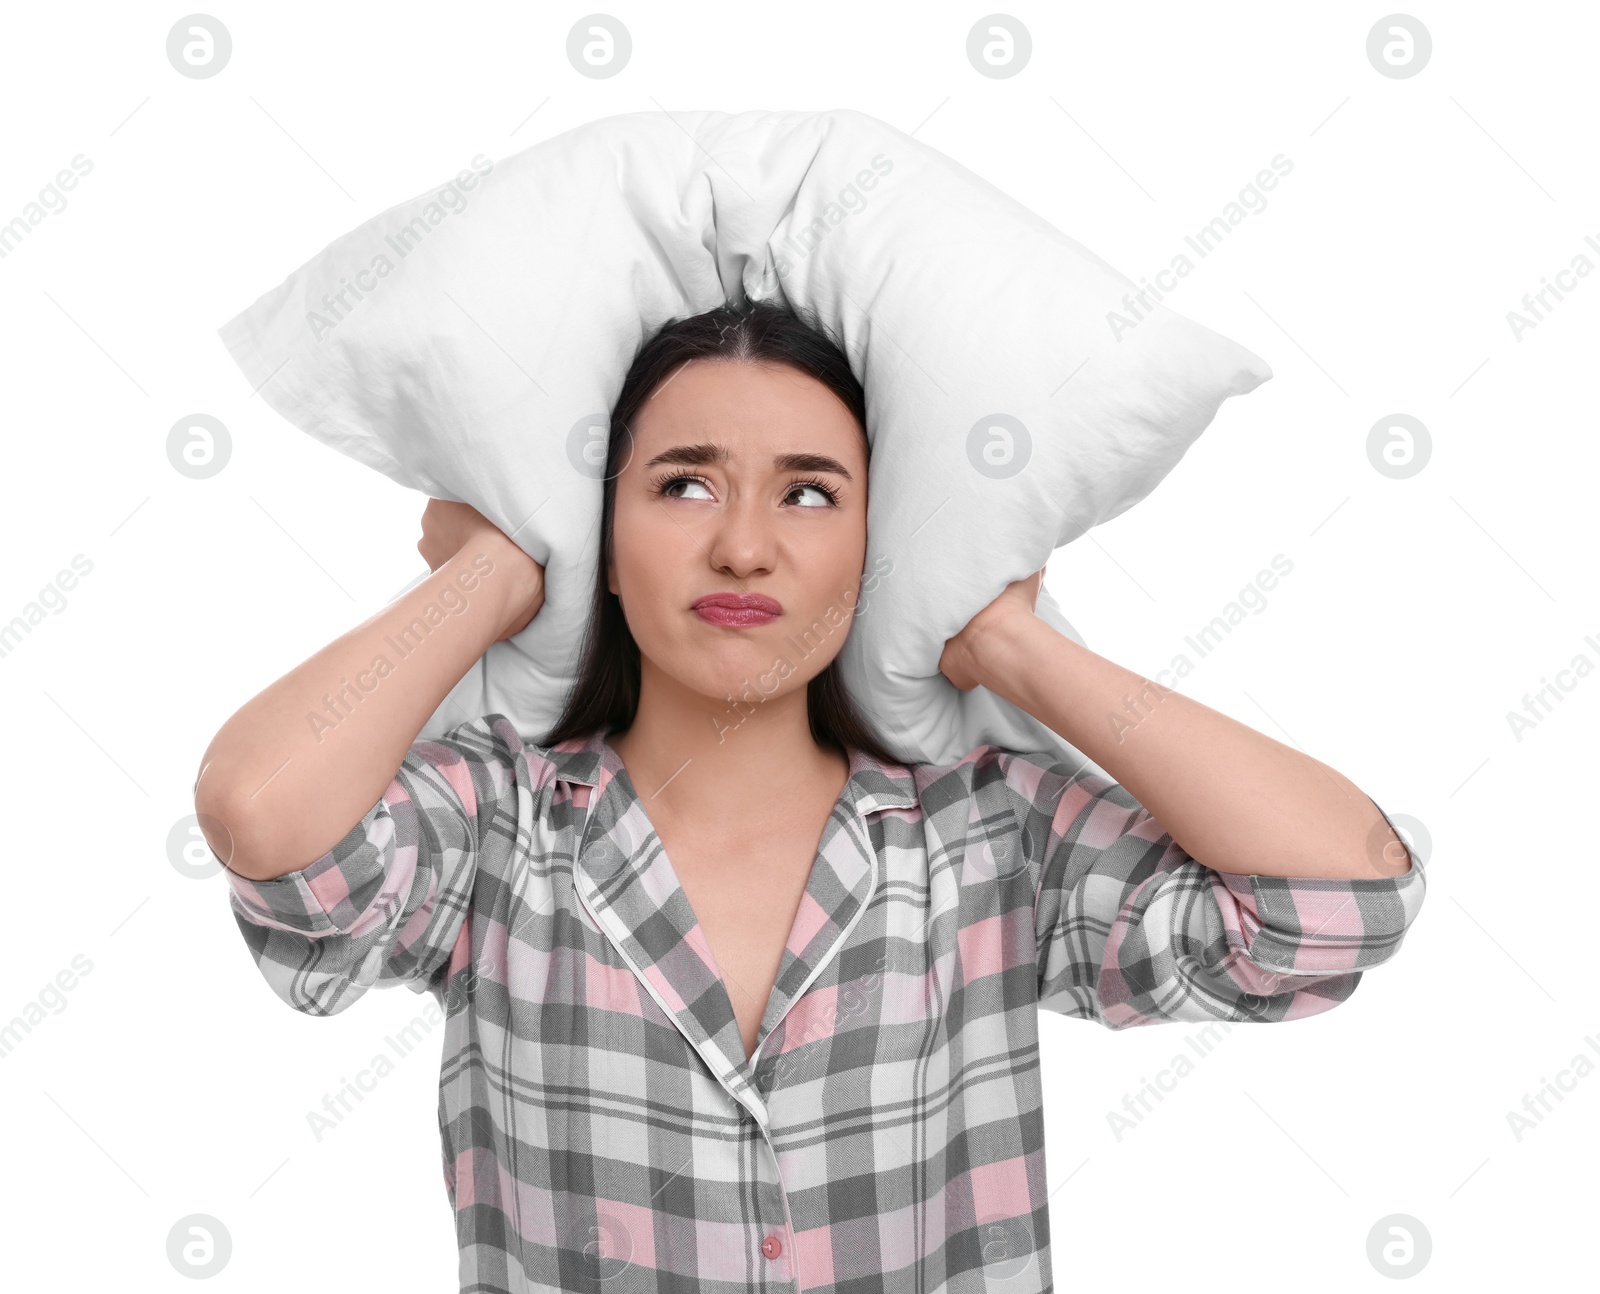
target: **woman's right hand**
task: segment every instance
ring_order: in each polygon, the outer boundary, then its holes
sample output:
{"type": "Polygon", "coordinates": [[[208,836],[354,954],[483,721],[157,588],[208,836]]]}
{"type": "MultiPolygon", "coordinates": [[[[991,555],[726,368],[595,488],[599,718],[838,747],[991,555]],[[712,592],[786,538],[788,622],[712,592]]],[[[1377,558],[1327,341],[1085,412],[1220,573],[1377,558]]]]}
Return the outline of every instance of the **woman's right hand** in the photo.
{"type": "Polygon", "coordinates": [[[505,628],[495,641],[505,641],[523,630],[542,607],[544,599],[544,568],[479,512],[466,503],[430,498],[422,516],[422,536],[417,545],[418,550],[433,572],[470,544],[487,544],[494,548],[497,570],[503,568],[512,580],[511,608],[505,628]]]}

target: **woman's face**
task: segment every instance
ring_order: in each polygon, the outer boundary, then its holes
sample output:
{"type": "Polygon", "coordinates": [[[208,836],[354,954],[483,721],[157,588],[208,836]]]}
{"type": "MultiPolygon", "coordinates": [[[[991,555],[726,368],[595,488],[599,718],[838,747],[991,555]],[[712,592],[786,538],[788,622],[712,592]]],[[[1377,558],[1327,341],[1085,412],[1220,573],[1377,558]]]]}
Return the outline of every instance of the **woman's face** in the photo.
{"type": "Polygon", "coordinates": [[[852,414],[824,384],[784,364],[694,359],[681,367],[655,390],[633,422],[633,449],[615,484],[613,557],[606,574],[646,663],[721,706],[728,697],[768,700],[802,687],[835,657],[845,641],[861,583],[866,550],[867,472],[864,437],[852,414]],[[769,621],[735,626],[706,619],[693,608],[698,600],[714,594],[761,594],[782,606],[769,621]]]}

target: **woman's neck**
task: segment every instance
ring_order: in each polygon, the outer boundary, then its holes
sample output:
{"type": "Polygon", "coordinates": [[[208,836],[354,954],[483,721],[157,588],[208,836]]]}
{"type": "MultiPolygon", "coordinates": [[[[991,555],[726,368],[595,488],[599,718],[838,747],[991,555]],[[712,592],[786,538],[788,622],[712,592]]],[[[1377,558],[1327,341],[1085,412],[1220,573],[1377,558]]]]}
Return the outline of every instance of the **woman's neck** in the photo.
{"type": "Polygon", "coordinates": [[[631,727],[607,739],[627,770],[630,779],[652,817],[699,823],[735,822],[782,817],[783,801],[792,796],[808,802],[824,794],[836,799],[848,780],[849,760],[844,754],[820,745],[811,734],[805,689],[743,709],[730,720],[697,696],[663,697],[646,687],[631,727]]]}

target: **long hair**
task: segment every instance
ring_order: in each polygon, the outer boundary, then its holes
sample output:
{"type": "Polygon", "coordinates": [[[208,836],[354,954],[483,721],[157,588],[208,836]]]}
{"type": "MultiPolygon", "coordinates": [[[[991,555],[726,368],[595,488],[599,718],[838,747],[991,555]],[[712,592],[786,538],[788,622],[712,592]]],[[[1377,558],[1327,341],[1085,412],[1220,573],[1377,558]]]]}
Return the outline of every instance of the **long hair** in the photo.
{"type": "MultiPolygon", "coordinates": [[[[557,723],[542,743],[549,745],[587,736],[600,727],[609,735],[633,724],[641,692],[641,657],[618,597],[608,589],[607,570],[613,553],[616,480],[632,444],[631,423],[657,387],[684,363],[701,358],[786,364],[816,379],[834,393],[854,416],[867,451],[865,391],[853,373],[846,354],[812,311],[766,301],[748,301],[669,321],[639,347],[611,412],[607,462],[603,485],[602,540],[595,590],[578,680],[557,723]]],[[[842,681],[838,654],[807,685],[808,726],[816,743],[843,753],[856,748],[883,762],[905,764],[911,761],[890,751],[861,712],[842,681]]]]}

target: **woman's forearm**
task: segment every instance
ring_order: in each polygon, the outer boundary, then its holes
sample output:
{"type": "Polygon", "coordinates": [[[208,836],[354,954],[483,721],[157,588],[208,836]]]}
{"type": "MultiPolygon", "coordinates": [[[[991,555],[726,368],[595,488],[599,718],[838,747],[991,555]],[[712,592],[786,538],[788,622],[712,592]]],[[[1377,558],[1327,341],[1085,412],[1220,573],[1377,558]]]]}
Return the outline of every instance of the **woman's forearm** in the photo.
{"type": "Polygon", "coordinates": [[[203,756],[195,791],[196,814],[212,851],[233,870],[252,879],[267,880],[303,868],[337,843],[383,795],[423,726],[455,684],[505,629],[513,607],[527,604],[526,560],[519,564],[503,536],[477,536],[415,588],[321,650],[247,702],[219,730],[203,756]]]}
{"type": "Polygon", "coordinates": [[[1214,870],[1288,877],[1370,878],[1399,876],[1410,868],[1405,850],[1368,796],[1334,769],[1231,718],[1097,655],[1030,613],[998,618],[974,644],[973,664],[980,683],[1059,733],[1124,786],[1191,857],[1214,870]]]}

